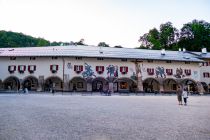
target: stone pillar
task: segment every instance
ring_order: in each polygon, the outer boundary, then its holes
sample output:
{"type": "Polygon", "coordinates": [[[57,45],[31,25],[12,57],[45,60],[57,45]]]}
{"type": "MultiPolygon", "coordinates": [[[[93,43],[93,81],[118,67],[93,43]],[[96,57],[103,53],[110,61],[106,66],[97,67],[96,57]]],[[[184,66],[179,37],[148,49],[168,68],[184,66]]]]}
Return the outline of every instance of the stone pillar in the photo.
{"type": "Polygon", "coordinates": [[[38,80],[38,84],[37,91],[44,91],[44,76],[39,76],[38,80]]]}
{"type": "Polygon", "coordinates": [[[109,90],[112,94],[114,91],[114,87],[113,89],[114,85],[113,82],[109,82],[109,90]]]}
{"type": "Polygon", "coordinates": [[[142,77],[137,77],[137,91],[143,91],[143,84],[142,77]]]}
{"type": "Polygon", "coordinates": [[[163,84],[162,83],[159,85],[160,89],[160,93],[164,92],[163,84]]]}
{"type": "Polygon", "coordinates": [[[91,82],[87,82],[87,90],[88,92],[92,92],[92,83],[91,82]]]}
{"type": "Polygon", "coordinates": [[[205,91],[204,90],[203,85],[199,82],[197,82],[198,92],[198,93],[202,95],[202,93],[203,95],[205,91]]]}

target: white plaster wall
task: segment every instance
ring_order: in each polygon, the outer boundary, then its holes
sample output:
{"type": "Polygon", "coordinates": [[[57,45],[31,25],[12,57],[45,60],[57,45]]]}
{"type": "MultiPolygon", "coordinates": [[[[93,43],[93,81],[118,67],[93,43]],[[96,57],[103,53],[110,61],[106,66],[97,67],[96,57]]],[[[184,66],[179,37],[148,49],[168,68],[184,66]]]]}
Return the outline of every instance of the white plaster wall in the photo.
{"type": "Polygon", "coordinates": [[[62,60],[63,59],[59,58],[56,60],[52,60],[52,58],[50,57],[36,57],[36,60],[30,60],[30,57],[17,57],[16,60],[10,60],[10,58],[8,57],[1,57],[0,62],[0,79],[4,80],[8,77],[11,76],[15,76],[20,79],[23,79],[27,77],[28,76],[33,76],[37,78],[38,80],[39,76],[44,76],[45,79],[51,76],[57,76],[61,78],[62,80],[62,72],[63,74],[62,67],[62,60]],[[59,65],[59,69],[58,69],[57,73],[53,74],[50,70],[50,65],[59,65]],[[22,74],[21,75],[18,71],[18,65],[26,65],[26,71],[22,74]],[[31,75],[28,71],[28,65],[36,65],[36,71],[32,74],[31,75]],[[8,68],[9,65],[16,65],[16,71],[12,74],[9,73],[8,68]]]}
{"type": "Polygon", "coordinates": [[[86,63],[91,66],[92,70],[93,70],[96,77],[100,77],[107,78],[108,76],[106,67],[108,67],[110,65],[118,66],[118,77],[123,77],[130,78],[133,74],[134,71],[135,73],[135,64],[129,60],[126,62],[120,60],[122,59],[108,59],[104,58],[104,60],[97,60],[97,58],[82,58],[82,60],[77,60],[74,58],[65,58],[65,74],[67,74],[69,79],[70,80],[75,77],[79,77],[78,76],[82,77],[82,72],[78,74],[74,71],[74,65],[83,65],[83,73],[85,70],[85,63],[86,63]],[[98,74],[96,71],[96,66],[104,66],[104,72],[102,74],[98,74]],[[128,68],[128,73],[126,74],[122,74],[120,71],[120,66],[127,66],[128,68]],[[70,68],[66,65],[68,65],[68,63],[72,65],[71,66],[70,68]]]}
{"type": "MultiPolygon", "coordinates": [[[[205,82],[206,84],[210,84],[210,76],[209,78],[207,77],[204,78],[203,73],[205,72],[210,73],[210,65],[208,66],[202,66],[202,62],[200,65],[200,78],[201,76],[200,80],[201,82],[205,82]]],[[[205,62],[210,62],[210,59],[206,59],[205,62]]]]}
{"type": "Polygon", "coordinates": [[[172,63],[166,63],[166,61],[154,61],[151,63],[149,63],[147,60],[143,61],[143,63],[141,63],[141,69],[143,77],[141,78],[144,80],[149,77],[155,78],[156,77],[155,72],[156,67],[161,66],[159,67],[164,67],[165,71],[167,70],[165,69],[173,69],[173,75],[168,75],[165,73],[166,74],[166,78],[169,78],[178,79],[173,76],[176,74],[176,69],[178,68],[182,68],[184,73],[185,68],[186,69],[191,69],[191,74],[190,76],[186,76],[182,79],[187,78],[194,79],[195,81],[199,81],[200,79],[200,70],[199,63],[195,63],[191,62],[190,64],[185,64],[185,62],[172,61],[172,63]],[[147,70],[147,68],[154,68],[154,75],[148,75],[147,70]]]}

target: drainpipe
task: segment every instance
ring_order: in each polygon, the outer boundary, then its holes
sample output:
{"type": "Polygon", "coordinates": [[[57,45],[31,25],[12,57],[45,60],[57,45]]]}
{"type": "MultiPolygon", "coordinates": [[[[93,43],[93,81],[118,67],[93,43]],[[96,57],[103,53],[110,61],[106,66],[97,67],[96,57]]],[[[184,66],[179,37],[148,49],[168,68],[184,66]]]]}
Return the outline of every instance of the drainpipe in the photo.
{"type": "Polygon", "coordinates": [[[64,85],[64,74],[65,66],[65,62],[64,57],[62,57],[63,65],[63,74],[62,72],[63,76],[63,77],[62,81],[63,79],[62,86],[62,93],[63,95],[64,85]]]}

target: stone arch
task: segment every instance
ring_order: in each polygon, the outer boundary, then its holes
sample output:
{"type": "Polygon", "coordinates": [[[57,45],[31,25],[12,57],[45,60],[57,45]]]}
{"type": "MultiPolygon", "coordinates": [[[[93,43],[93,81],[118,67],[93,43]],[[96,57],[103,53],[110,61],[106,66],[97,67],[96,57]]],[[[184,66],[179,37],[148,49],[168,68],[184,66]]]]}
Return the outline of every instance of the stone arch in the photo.
{"type": "Polygon", "coordinates": [[[183,78],[180,82],[180,84],[183,88],[187,88],[189,92],[194,93],[198,93],[198,89],[199,91],[197,82],[192,79],[188,78],[184,79],[183,78]]]}
{"type": "Polygon", "coordinates": [[[120,77],[122,78],[118,78],[113,81],[114,85],[113,84],[114,92],[135,92],[137,89],[137,82],[130,78],[124,77],[120,77]]]}
{"type": "Polygon", "coordinates": [[[2,80],[0,78],[0,91],[3,87],[2,86],[2,80]]]}
{"type": "Polygon", "coordinates": [[[70,91],[87,91],[87,82],[84,78],[77,76],[79,77],[74,77],[69,81],[69,85],[70,91]]]}
{"type": "Polygon", "coordinates": [[[146,92],[159,92],[160,90],[160,84],[158,80],[154,78],[146,78],[143,82],[143,90],[146,92]]]}
{"type": "Polygon", "coordinates": [[[53,86],[54,83],[55,85],[54,90],[58,91],[62,91],[63,89],[63,82],[61,78],[57,76],[53,76],[49,77],[45,79],[44,88],[45,91],[50,91],[53,86]]]}
{"type": "Polygon", "coordinates": [[[20,82],[19,78],[18,78],[14,76],[10,76],[6,78],[3,82],[3,88],[7,90],[19,90],[20,88],[20,82]]]}
{"type": "Polygon", "coordinates": [[[209,92],[209,90],[208,86],[206,82],[200,82],[202,86],[205,93],[209,92]]]}
{"type": "Polygon", "coordinates": [[[108,80],[106,78],[102,77],[97,77],[93,79],[92,82],[92,91],[104,91],[108,90],[108,80]]]}
{"type": "Polygon", "coordinates": [[[178,83],[175,79],[171,78],[166,78],[168,79],[164,79],[163,84],[164,93],[165,92],[176,92],[178,85],[178,83]]]}
{"type": "Polygon", "coordinates": [[[32,76],[28,76],[24,78],[22,82],[22,86],[28,88],[26,89],[31,90],[36,91],[38,87],[38,79],[36,77],[32,76]]]}

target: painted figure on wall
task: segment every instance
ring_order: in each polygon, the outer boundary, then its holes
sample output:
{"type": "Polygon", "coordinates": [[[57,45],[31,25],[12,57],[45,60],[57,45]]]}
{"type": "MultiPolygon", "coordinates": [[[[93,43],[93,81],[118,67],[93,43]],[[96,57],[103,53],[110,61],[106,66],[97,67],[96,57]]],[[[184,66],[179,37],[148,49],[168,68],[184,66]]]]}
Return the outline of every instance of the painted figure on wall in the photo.
{"type": "Polygon", "coordinates": [[[107,70],[108,77],[118,77],[118,66],[110,65],[106,68],[107,70]]]}
{"type": "Polygon", "coordinates": [[[182,68],[177,68],[176,70],[176,74],[173,76],[177,78],[182,78],[186,76],[183,74],[183,72],[182,68]]]}
{"type": "Polygon", "coordinates": [[[85,63],[85,70],[82,74],[83,78],[92,78],[97,76],[95,75],[94,72],[89,64],[85,63]]]}
{"type": "Polygon", "coordinates": [[[166,78],[166,73],[165,75],[164,68],[159,66],[157,67],[156,67],[155,71],[157,79],[160,75],[161,78],[166,78]]]}

